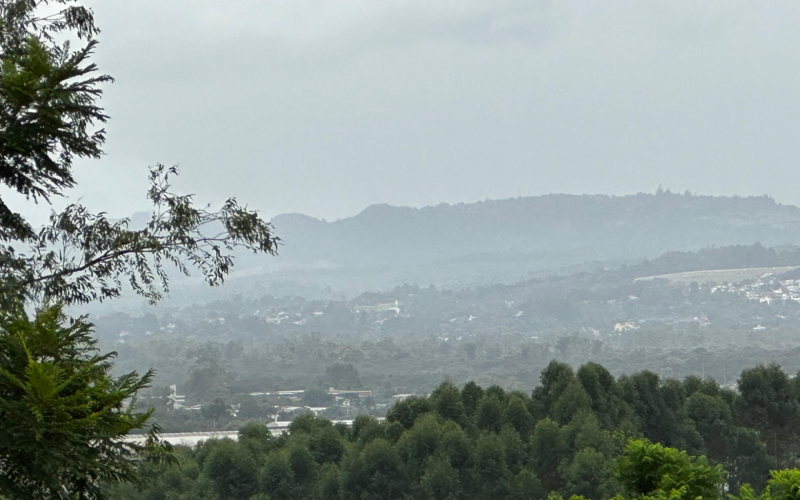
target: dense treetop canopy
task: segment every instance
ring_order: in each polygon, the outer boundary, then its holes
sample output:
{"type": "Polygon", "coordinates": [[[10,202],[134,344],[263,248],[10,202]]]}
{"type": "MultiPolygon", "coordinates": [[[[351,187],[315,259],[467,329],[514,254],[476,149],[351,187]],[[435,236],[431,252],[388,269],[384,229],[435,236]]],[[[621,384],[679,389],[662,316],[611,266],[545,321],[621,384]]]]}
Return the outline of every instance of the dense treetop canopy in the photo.
{"type": "MultiPolygon", "coordinates": [[[[742,372],[738,393],[721,387],[714,381],[690,377],[683,380],[666,380],[646,371],[615,379],[603,366],[590,362],[576,370],[555,360],[541,373],[541,385],[528,394],[494,386],[483,388],[472,382],[460,387],[445,381],[427,397],[413,397],[392,405],[384,422],[366,415],[358,416],[349,428],[309,414],[294,419],[288,433],[275,437],[258,417],[240,427],[238,441],[212,439],[193,449],[180,449],[184,470],[158,465],[143,465],[141,473],[155,481],[143,491],[154,498],[287,499],[541,499],[548,498],[714,500],[734,493],[744,500],[765,499],[799,491],[800,475],[790,470],[770,474],[770,470],[793,468],[800,453],[800,412],[792,406],[800,399],[797,382],[777,366],[761,366],[742,372]],[[786,410],[753,422],[751,413],[781,403],[786,410]]],[[[109,489],[110,498],[133,499],[144,493],[127,485],[109,489]]]]}

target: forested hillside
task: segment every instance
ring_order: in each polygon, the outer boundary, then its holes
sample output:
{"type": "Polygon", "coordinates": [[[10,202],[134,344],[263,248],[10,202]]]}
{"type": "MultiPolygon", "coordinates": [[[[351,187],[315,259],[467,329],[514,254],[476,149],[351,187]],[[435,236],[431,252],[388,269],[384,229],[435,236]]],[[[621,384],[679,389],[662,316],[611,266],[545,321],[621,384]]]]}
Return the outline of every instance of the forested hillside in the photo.
{"type": "Polygon", "coordinates": [[[618,197],[599,195],[553,195],[452,205],[445,204],[417,209],[379,205],[369,207],[355,217],[328,222],[297,214],[277,216],[272,222],[283,241],[280,257],[275,264],[286,273],[274,278],[335,288],[380,289],[405,283],[442,286],[518,281],[522,278],[597,261],[624,261],[655,257],[669,251],[694,251],[704,247],[760,243],[770,246],[800,242],[800,209],[779,204],[767,197],[717,197],[661,192],[656,195],[642,194],[618,197]]]}
{"type": "MultiPolygon", "coordinates": [[[[725,384],[733,381],[738,368],[776,361],[792,371],[800,370],[800,341],[796,326],[800,320],[800,286],[796,270],[775,274],[756,270],[756,277],[739,282],[673,282],[668,279],[641,280],[637,278],[713,267],[790,269],[800,263],[798,248],[780,250],[755,245],[713,248],[695,252],[673,252],[637,265],[523,281],[517,284],[482,286],[453,290],[408,285],[380,293],[363,294],[351,300],[306,300],[300,297],[246,296],[183,308],[161,309],[142,315],[115,314],[94,319],[103,346],[118,351],[117,369],[123,373],[145,365],[157,368],[156,385],[162,389],[176,382],[196,405],[219,398],[230,403],[247,403],[250,392],[289,389],[325,390],[338,384],[326,371],[337,365],[351,365],[362,377],[362,388],[372,390],[379,401],[398,393],[428,393],[446,376],[460,383],[473,379],[510,388],[532,387],[544,366],[554,357],[577,366],[588,361],[600,362],[616,376],[648,368],[669,377],[710,376],[725,384]]],[[[211,425],[210,420],[181,424],[197,430],[211,425]]]]}
{"type": "MultiPolygon", "coordinates": [[[[154,481],[141,491],[130,485],[111,489],[111,499],[158,498],[261,499],[284,500],[307,499],[514,499],[539,500],[552,497],[579,495],[595,500],[608,499],[620,494],[624,498],[719,499],[724,493],[737,494],[746,483],[759,492],[767,484],[770,469],[795,468],[800,446],[800,378],[791,378],[777,365],[755,367],[740,373],[736,390],[721,388],[715,381],[692,377],[681,380],[661,379],[653,372],[641,372],[615,379],[603,366],[589,362],[575,371],[568,365],[553,361],[541,372],[540,383],[532,392],[507,391],[497,386],[483,388],[472,382],[460,388],[445,381],[427,397],[406,399],[391,408],[384,422],[362,415],[349,427],[309,415],[294,419],[288,433],[274,438],[264,424],[254,421],[240,428],[238,441],[212,440],[192,449],[180,450],[181,468],[142,463],[143,477],[154,481]],[[637,438],[686,451],[682,453],[637,438]]],[[[745,496],[753,490],[742,488],[745,496]]]]}
{"type": "MultiPolygon", "coordinates": [[[[416,208],[374,205],[355,216],[330,222],[299,214],[280,215],[271,220],[281,239],[278,258],[265,261],[245,252],[236,253],[234,272],[223,289],[212,292],[195,280],[177,276],[172,285],[172,293],[165,304],[178,307],[240,295],[298,296],[307,299],[351,299],[365,292],[382,291],[407,284],[452,289],[460,289],[489,284],[511,284],[534,278],[632,265],[667,254],[665,258],[652,262],[654,274],[658,268],[680,269],[680,254],[715,247],[749,246],[759,243],[771,249],[800,244],[800,208],[781,204],[768,197],[721,197],[666,193],[623,196],[589,195],[552,195],[416,208]]],[[[727,268],[742,264],[744,254],[708,253],[702,266],[694,255],[692,268],[727,268]]],[[[131,300],[91,309],[97,314],[107,314],[110,308],[135,310],[139,305],[131,300]]],[[[757,254],[750,262],[758,267],[768,259],[757,254]]],[[[143,214],[137,214],[132,221],[133,226],[147,222],[143,214]]]]}

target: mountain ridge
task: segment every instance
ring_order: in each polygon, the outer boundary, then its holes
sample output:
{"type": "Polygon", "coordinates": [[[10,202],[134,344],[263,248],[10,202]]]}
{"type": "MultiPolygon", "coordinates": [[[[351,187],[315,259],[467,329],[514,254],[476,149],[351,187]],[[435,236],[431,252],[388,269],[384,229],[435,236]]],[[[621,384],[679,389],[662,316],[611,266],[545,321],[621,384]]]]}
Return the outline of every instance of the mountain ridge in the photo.
{"type": "Polygon", "coordinates": [[[592,259],[649,258],[669,250],[694,250],[705,247],[759,242],[768,245],[800,243],[800,208],[781,204],[768,197],[721,197],[666,193],[657,195],[642,194],[622,196],[600,195],[548,195],[471,203],[447,204],[418,208],[371,205],[355,216],[329,222],[298,214],[285,214],[275,217],[272,222],[283,243],[281,258],[296,261],[328,260],[357,268],[392,262],[414,264],[460,258],[471,255],[513,254],[558,251],[585,253],[592,259]]]}

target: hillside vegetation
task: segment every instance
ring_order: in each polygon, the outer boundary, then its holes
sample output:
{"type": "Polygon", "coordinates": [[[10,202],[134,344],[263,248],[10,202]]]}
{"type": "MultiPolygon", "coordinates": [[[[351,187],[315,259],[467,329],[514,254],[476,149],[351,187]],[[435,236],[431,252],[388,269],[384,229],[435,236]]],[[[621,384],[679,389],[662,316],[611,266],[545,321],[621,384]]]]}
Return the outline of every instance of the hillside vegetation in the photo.
{"type": "Polygon", "coordinates": [[[552,195],[451,205],[444,204],[418,209],[377,205],[369,207],[354,217],[328,222],[297,214],[280,215],[272,221],[283,243],[271,277],[273,293],[302,291],[304,287],[322,289],[328,286],[348,292],[381,289],[407,283],[453,287],[483,283],[506,283],[585,265],[593,261],[624,262],[655,257],[669,251],[695,251],[705,247],[760,243],[769,246],[800,243],[800,208],[780,204],[767,197],[721,197],[682,195],[667,192],[656,195],[642,194],[627,196],[581,195],[552,195]]]}
{"type": "MultiPolygon", "coordinates": [[[[330,387],[373,390],[375,404],[388,402],[395,393],[430,393],[445,377],[461,384],[473,379],[484,385],[498,384],[510,390],[534,387],[541,371],[553,357],[577,367],[589,360],[603,364],[615,377],[645,369],[670,377],[712,377],[724,386],[733,383],[740,368],[775,362],[792,372],[800,370],[800,336],[796,333],[800,315],[800,286],[797,271],[732,283],[672,283],[666,280],[636,281],[636,277],[704,269],[710,262],[734,268],[800,265],[800,249],[777,250],[759,245],[708,248],[699,252],[673,252],[636,265],[528,280],[510,285],[488,285],[455,290],[407,285],[379,293],[362,294],[351,300],[307,300],[300,297],[246,296],[141,315],[115,314],[94,319],[103,347],[120,352],[115,366],[121,373],[145,365],[156,368],[154,395],[166,395],[169,384],[177,384],[192,406],[220,400],[251,408],[253,415],[267,415],[269,408],[249,395],[254,392],[303,389],[326,392],[330,387]],[[347,388],[331,372],[348,366],[357,375],[347,388]]],[[[214,423],[194,412],[165,413],[163,400],[154,399],[156,418],[169,431],[210,429],[214,423]]],[[[228,422],[234,428],[241,419],[228,422]]]]}

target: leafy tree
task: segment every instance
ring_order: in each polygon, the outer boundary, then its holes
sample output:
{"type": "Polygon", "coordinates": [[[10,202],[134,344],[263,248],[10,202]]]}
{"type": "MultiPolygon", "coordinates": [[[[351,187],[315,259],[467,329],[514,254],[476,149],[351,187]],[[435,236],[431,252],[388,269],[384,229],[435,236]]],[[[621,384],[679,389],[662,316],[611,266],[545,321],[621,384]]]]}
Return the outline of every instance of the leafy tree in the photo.
{"type": "Polygon", "coordinates": [[[220,419],[225,413],[227,406],[224,401],[220,398],[216,398],[213,402],[203,405],[201,412],[204,418],[216,421],[220,419]]]}
{"type": "MultiPolygon", "coordinates": [[[[0,446],[0,495],[13,497],[102,498],[98,483],[135,480],[134,463],[149,450],[151,458],[165,458],[166,446],[157,446],[157,428],[152,428],[147,446],[128,444],[119,439],[133,430],[145,428],[151,412],[136,413],[135,395],[152,379],[152,372],[112,378],[109,373],[114,352],[102,356],[89,336],[90,326],[84,319],[68,321],[57,304],[73,304],[118,297],[125,284],[154,303],[169,289],[168,268],[173,267],[185,275],[195,268],[211,286],[221,284],[233,265],[233,250],[239,248],[273,255],[278,243],[269,224],[231,197],[217,210],[195,205],[192,195],[177,195],[170,184],[178,169],[158,165],[150,170],[148,197],[155,209],[144,228],[132,230],[128,219],[114,221],[74,203],[59,213],[52,213],[48,224],[38,230],[0,199],[0,417],[6,438],[0,446]],[[22,310],[26,303],[42,309],[31,322],[22,310]]],[[[97,128],[108,119],[98,104],[102,84],[112,81],[90,61],[97,44],[93,12],[75,0],[0,0],[0,183],[31,200],[46,202],[76,185],[71,169],[75,158],[100,158],[105,137],[105,130],[97,128]],[[72,38],[75,46],[57,41],[72,38]]]]}
{"type": "Polygon", "coordinates": [[[756,495],[754,491],[750,485],[744,485],[741,490],[739,497],[731,496],[731,500],[795,500],[800,498],[800,472],[796,469],[788,470],[772,471],[770,475],[771,477],[766,486],[760,494],[756,495]]]}
{"type": "Polygon", "coordinates": [[[729,474],[728,483],[731,491],[736,493],[743,484],[749,484],[759,489],[764,488],[769,477],[770,468],[774,466],[774,458],[768,455],[765,447],[760,438],[758,432],[752,429],[739,427],[735,428],[731,455],[725,463],[725,467],[729,474]]]}
{"type": "MultiPolygon", "coordinates": [[[[97,67],[88,61],[98,42],[94,38],[99,32],[95,25],[92,11],[67,0],[52,1],[62,9],[46,17],[39,9],[41,1],[21,1],[5,0],[0,5],[0,49],[3,55],[0,70],[0,130],[0,182],[23,195],[45,200],[76,184],[71,171],[73,158],[100,158],[105,137],[105,130],[88,131],[96,123],[104,123],[108,118],[95,102],[101,93],[99,85],[113,80],[108,75],[96,75],[97,67]],[[83,44],[76,50],[71,50],[69,44],[58,45],[54,38],[63,32],[73,32],[83,44]]],[[[24,218],[0,201],[0,238],[6,241],[33,237],[34,231],[24,218]]]]}
{"type": "Polygon", "coordinates": [[[561,485],[561,477],[558,470],[561,462],[568,458],[570,450],[567,443],[565,434],[560,428],[557,423],[549,419],[545,419],[536,423],[531,439],[531,460],[533,469],[546,491],[558,490],[561,485]]]}
{"type": "Polygon", "coordinates": [[[312,407],[324,407],[329,406],[334,403],[334,396],[321,389],[311,388],[313,389],[306,389],[303,395],[303,404],[312,407]]]}
{"type": "Polygon", "coordinates": [[[483,389],[473,381],[469,381],[463,388],[461,392],[462,403],[466,414],[470,417],[474,417],[479,402],[483,396],[483,389]]]}
{"type": "Polygon", "coordinates": [[[615,379],[606,368],[596,363],[589,362],[581,366],[577,373],[577,377],[586,393],[590,397],[592,410],[598,417],[605,428],[610,429],[618,427],[629,413],[629,409],[624,401],[620,390],[615,379]]]}
{"type": "Polygon", "coordinates": [[[426,460],[436,452],[441,439],[441,428],[437,419],[434,415],[425,415],[419,419],[410,431],[405,432],[397,444],[400,454],[404,461],[410,467],[412,477],[417,477],[421,476],[426,460]]]}
{"type": "Polygon", "coordinates": [[[248,447],[251,453],[255,456],[263,455],[274,449],[276,445],[275,440],[272,435],[269,428],[263,424],[255,421],[251,421],[244,424],[238,431],[238,441],[248,447]]]}
{"type": "Polygon", "coordinates": [[[577,379],[573,379],[555,401],[552,407],[552,415],[560,424],[565,424],[572,420],[578,413],[589,411],[591,408],[592,400],[577,379]]]}
{"type": "MultiPolygon", "coordinates": [[[[155,208],[150,221],[142,230],[131,230],[127,219],[112,223],[104,214],[94,214],[76,203],[51,216],[49,224],[37,231],[0,199],[0,303],[5,305],[20,299],[58,300],[74,303],[119,296],[124,280],[136,291],[155,302],[170,286],[164,265],[172,265],[185,274],[194,266],[212,286],[221,283],[234,262],[230,251],[239,246],[258,252],[275,253],[277,242],[270,225],[231,197],[216,211],[194,205],[192,196],[177,195],[171,191],[170,176],[177,174],[177,169],[159,165],[151,169],[148,196],[155,208]]],[[[100,158],[106,131],[93,128],[109,119],[97,103],[102,94],[101,85],[112,80],[108,75],[97,75],[98,67],[89,61],[97,44],[93,12],[74,0],[1,0],[0,5],[0,53],[2,57],[0,75],[0,183],[31,199],[46,201],[75,186],[72,168],[73,158],[100,158]],[[80,42],[77,50],[55,40],[77,35],[80,42]]]]}
{"type": "Polygon", "coordinates": [[[493,397],[505,405],[508,395],[504,389],[497,384],[491,386],[486,389],[484,395],[487,397],[493,397]]]}
{"type": "Polygon", "coordinates": [[[340,470],[333,464],[325,464],[320,469],[316,483],[315,497],[321,500],[339,500],[341,487],[340,476],[340,470]]]}
{"type": "Polygon", "coordinates": [[[46,498],[101,497],[101,481],[130,481],[135,478],[134,457],[156,446],[158,428],[152,428],[146,445],[123,442],[118,438],[144,426],[153,411],[136,412],[135,394],[151,382],[152,371],[140,376],[135,372],[117,377],[110,376],[111,360],[116,353],[99,354],[92,336],[92,326],[83,319],[69,320],[58,306],[40,311],[31,321],[22,309],[0,311],[0,423],[4,438],[0,440],[0,498],[46,498]]]}
{"type": "Polygon", "coordinates": [[[478,439],[475,450],[474,467],[477,480],[477,489],[482,493],[481,497],[486,499],[503,498],[510,493],[512,477],[507,465],[505,451],[502,440],[497,434],[482,434],[478,439]]]}
{"type": "Polygon", "coordinates": [[[512,475],[517,474],[527,462],[527,455],[525,445],[518,432],[509,424],[505,424],[501,430],[500,435],[505,453],[507,466],[512,475]]]}
{"type": "Polygon", "coordinates": [[[625,490],[635,496],[657,496],[658,490],[671,497],[675,494],[679,498],[686,500],[699,498],[712,499],[720,498],[724,476],[724,472],[721,466],[711,467],[704,457],[691,457],[684,452],[640,439],[630,441],[617,463],[616,477],[625,490]]]}
{"type": "Polygon", "coordinates": [[[538,420],[550,415],[551,409],[554,404],[574,379],[574,373],[571,367],[567,364],[558,362],[553,359],[542,372],[540,376],[540,385],[533,390],[532,397],[532,414],[538,420]]]}
{"type": "Polygon", "coordinates": [[[389,409],[386,417],[388,422],[399,422],[406,430],[412,427],[419,416],[432,411],[432,406],[431,401],[427,398],[412,397],[402,401],[398,402],[389,409]]]}
{"type": "Polygon", "coordinates": [[[372,498],[376,499],[389,498],[401,498],[407,487],[407,481],[400,466],[400,461],[397,451],[386,441],[382,439],[376,439],[365,446],[362,453],[363,459],[362,472],[364,483],[363,494],[362,498],[372,498]]]}
{"type": "Polygon", "coordinates": [[[316,478],[316,474],[319,467],[304,440],[298,440],[292,442],[287,448],[287,459],[293,474],[297,487],[298,496],[309,496],[316,478]]]}
{"type": "Polygon", "coordinates": [[[437,455],[429,459],[426,465],[425,470],[420,482],[423,490],[429,499],[434,500],[454,500],[460,498],[460,489],[461,483],[458,471],[453,468],[447,457],[437,455]]]}
{"type": "Polygon", "coordinates": [[[270,499],[277,500],[291,500],[295,498],[295,489],[294,474],[285,453],[279,451],[268,455],[260,474],[259,483],[259,490],[268,494],[270,499]]]}
{"type": "Polygon", "coordinates": [[[707,455],[721,462],[726,462],[732,454],[732,446],[735,442],[733,420],[730,407],[720,397],[714,397],[699,391],[693,394],[687,399],[685,404],[688,417],[693,421],[697,430],[702,437],[707,455]]]}
{"type": "Polygon", "coordinates": [[[317,426],[311,433],[309,443],[309,449],[316,462],[320,464],[329,463],[338,463],[341,459],[345,450],[345,446],[342,437],[331,424],[326,426],[317,426]]]}
{"type": "Polygon", "coordinates": [[[638,420],[639,427],[645,437],[653,441],[667,445],[687,449],[694,452],[702,450],[702,439],[691,424],[684,407],[685,401],[685,395],[683,386],[680,382],[669,380],[662,384],[658,375],[648,371],[644,371],[628,376],[620,377],[619,383],[625,400],[638,420]]]}
{"type": "MultiPolygon", "coordinates": [[[[182,469],[145,461],[140,467],[140,474],[153,482],[138,492],[125,485],[110,488],[113,499],[126,500],[137,498],[170,499],[247,497],[259,478],[257,491],[250,499],[281,498],[359,499],[386,498],[551,499],[675,500],[719,499],[724,491],[740,495],[732,500],[747,500],[798,497],[796,470],[775,473],[767,488],[768,457],[755,429],[731,427],[724,465],[711,465],[706,458],[642,439],[625,441],[633,433],[624,418],[619,428],[607,429],[601,421],[605,413],[590,408],[579,411],[564,426],[549,418],[537,421],[529,440],[523,440],[511,422],[502,424],[498,433],[479,429],[472,416],[466,429],[451,419],[445,419],[436,408],[449,412],[451,407],[432,403],[426,397],[431,409],[419,415],[409,430],[396,421],[384,425],[367,416],[359,416],[351,429],[336,428],[327,420],[306,414],[292,422],[289,433],[274,438],[263,424],[250,423],[241,428],[238,442],[214,440],[180,452],[182,469]]],[[[729,422],[729,410],[736,400],[713,384],[669,380],[657,386],[657,399],[664,404],[683,403],[690,429],[695,423],[704,436],[714,436],[717,424],[729,422]]],[[[505,403],[507,407],[527,408],[524,394],[491,390],[481,400],[505,403]]],[[[446,393],[459,392],[445,386],[446,393]]],[[[672,429],[685,434],[679,426],[672,429]]]]}
{"type": "Polygon", "coordinates": [[[736,418],[739,425],[753,428],[759,431],[762,439],[767,443],[769,451],[775,456],[776,466],[787,465],[791,462],[789,454],[797,445],[800,423],[800,404],[787,374],[777,364],[766,366],[762,365],[742,372],[738,385],[741,396],[736,403],[736,418]]]}
{"type": "Polygon", "coordinates": [[[357,416],[353,422],[350,433],[350,439],[365,444],[375,439],[386,437],[386,428],[374,418],[370,416],[361,414],[357,416]]]}
{"type": "Polygon", "coordinates": [[[464,470],[469,467],[472,456],[472,445],[465,431],[455,424],[449,424],[445,423],[442,427],[442,436],[437,446],[439,451],[446,456],[453,467],[459,470],[464,470]]]}
{"type": "Polygon", "coordinates": [[[233,380],[232,376],[215,361],[207,358],[197,360],[190,370],[188,378],[185,385],[187,393],[192,396],[207,399],[215,399],[223,397],[228,397],[230,393],[228,388],[233,380]]]}
{"type": "Polygon", "coordinates": [[[503,405],[499,399],[495,396],[487,395],[479,402],[476,419],[476,424],[479,429],[499,433],[503,425],[503,405]]]}
{"type": "Polygon", "coordinates": [[[311,413],[307,413],[297,417],[290,423],[289,428],[290,432],[294,434],[301,434],[299,433],[311,434],[317,427],[330,427],[331,425],[330,421],[317,417],[311,413]]]}
{"type": "Polygon", "coordinates": [[[579,495],[588,498],[609,498],[613,493],[615,489],[611,482],[613,478],[611,463],[607,456],[592,448],[584,448],[577,452],[570,462],[564,464],[560,472],[566,483],[564,490],[570,495],[579,495]]]}
{"type": "Polygon", "coordinates": [[[431,393],[430,398],[433,404],[435,411],[442,417],[463,425],[465,427],[467,423],[466,416],[460,392],[456,386],[450,382],[443,382],[440,386],[431,393]]]}
{"type": "Polygon", "coordinates": [[[533,417],[531,416],[523,399],[517,396],[512,396],[505,411],[504,421],[512,425],[523,439],[527,439],[533,429],[534,423],[533,417]]]}
{"type": "Polygon", "coordinates": [[[226,500],[231,499],[248,498],[258,492],[258,484],[257,469],[255,461],[247,449],[228,439],[223,439],[207,444],[208,449],[204,462],[204,470],[207,476],[212,480],[216,491],[220,498],[226,500]]]}
{"type": "Polygon", "coordinates": [[[540,500],[546,498],[546,493],[541,483],[532,470],[525,468],[520,471],[513,479],[513,494],[511,498],[515,500],[540,500]]]}

